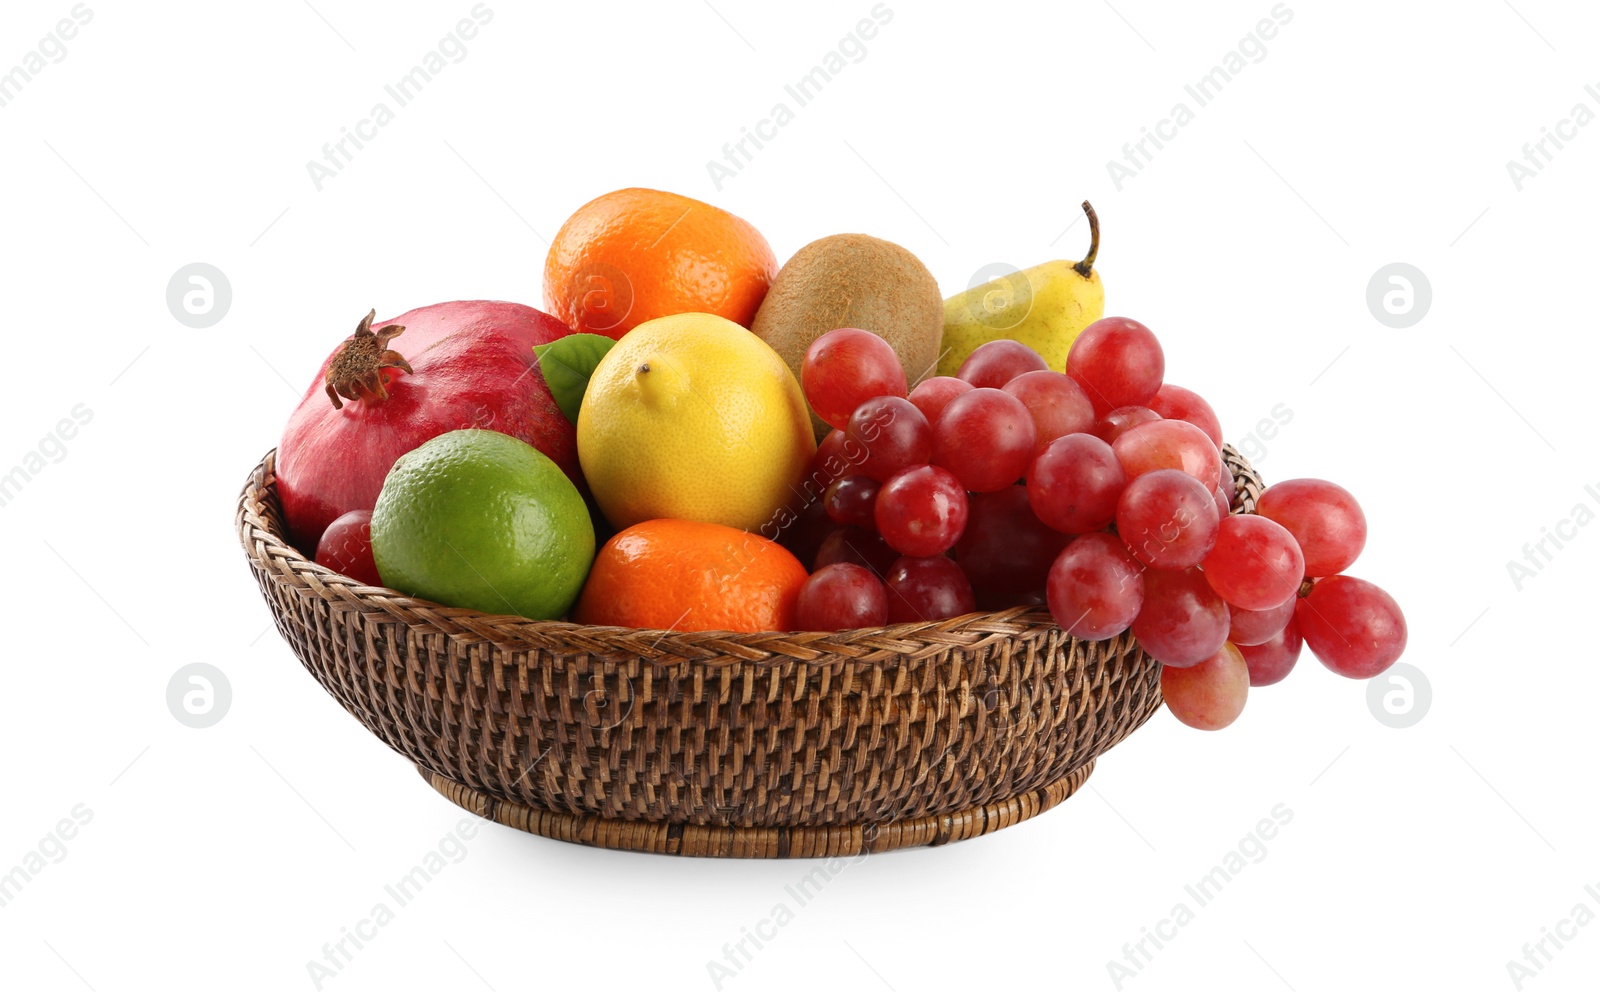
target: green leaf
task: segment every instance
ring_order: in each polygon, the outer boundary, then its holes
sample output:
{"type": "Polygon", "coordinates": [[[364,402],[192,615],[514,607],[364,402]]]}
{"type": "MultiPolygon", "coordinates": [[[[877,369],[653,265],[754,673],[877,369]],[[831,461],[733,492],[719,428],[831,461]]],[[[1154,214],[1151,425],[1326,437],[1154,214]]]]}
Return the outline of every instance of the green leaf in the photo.
{"type": "Polygon", "coordinates": [[[546,383],[563,414],[575,425],[588,382],[595,368],[615,343],[615,339],[602,335],[575,332],[547,344],[533,346],[537,361],[546,383]]]}

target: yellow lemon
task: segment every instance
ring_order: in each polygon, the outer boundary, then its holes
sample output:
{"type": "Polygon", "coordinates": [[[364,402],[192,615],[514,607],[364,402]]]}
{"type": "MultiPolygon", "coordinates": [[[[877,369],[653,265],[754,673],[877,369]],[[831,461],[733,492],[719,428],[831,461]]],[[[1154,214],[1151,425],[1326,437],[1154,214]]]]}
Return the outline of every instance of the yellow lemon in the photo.
{"type": "Polygon", "coordinates": [[[650,519],[668,518],[720,524],[777,536],[816,447],[807,407],[792,371],[772,348],[744,327],[711,313],[687,313],[647,320],[622,336],[595,368],[585,391],[577,422],[578,457],[593,496],[608,521],[619,530],[650,519]]]}

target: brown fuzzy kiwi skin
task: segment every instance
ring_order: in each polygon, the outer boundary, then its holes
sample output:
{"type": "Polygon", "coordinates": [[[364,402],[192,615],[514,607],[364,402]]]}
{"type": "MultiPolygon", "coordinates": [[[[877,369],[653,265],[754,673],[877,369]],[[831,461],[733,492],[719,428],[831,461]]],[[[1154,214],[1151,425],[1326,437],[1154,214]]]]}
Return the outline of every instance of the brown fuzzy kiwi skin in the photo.
{"type": "MultiPolygon", "coordinates": [[[[944,325],[943,300],[935,278],[918,258],[900,245],[864,234],[846,233],[821,238],[800,249],[778,272],[750,328],[778,353],[799,379],[804,355],[814,339],[838,327],[858,327],[879,334],[893,347],[905,371],[908,387],[931,373],[938,360],[944,325]]],[[[830,428],[813,414],[812,419],[819,440],[830,428]]]]}

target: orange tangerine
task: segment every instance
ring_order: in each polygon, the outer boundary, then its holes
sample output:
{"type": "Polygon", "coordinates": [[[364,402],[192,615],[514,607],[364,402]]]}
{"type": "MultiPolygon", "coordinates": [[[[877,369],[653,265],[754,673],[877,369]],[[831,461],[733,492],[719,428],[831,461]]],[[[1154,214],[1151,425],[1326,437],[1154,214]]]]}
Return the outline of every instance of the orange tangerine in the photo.
{"type": "Polygon", "coordinates": [[[777,261],[766,239],[748,222],[719,208],[679,194],[631,187],[602,195],[581,207],[561,226],[548,252],[542,279],[546,309],[577,331],[617,337],[650,319],[689,312],[713,313],[748,328],[778,271],[777,261]]]}
{"type": "Polygon", "coordinates": [[[631,526],[607,540],[595,560],[573,615],[578,623],[683,631],[718,630],[749,632],[794,630],[798,591],[807,579],[806,569],[788,550],[760,536],[723,525],[658,518],[631,526]]]}

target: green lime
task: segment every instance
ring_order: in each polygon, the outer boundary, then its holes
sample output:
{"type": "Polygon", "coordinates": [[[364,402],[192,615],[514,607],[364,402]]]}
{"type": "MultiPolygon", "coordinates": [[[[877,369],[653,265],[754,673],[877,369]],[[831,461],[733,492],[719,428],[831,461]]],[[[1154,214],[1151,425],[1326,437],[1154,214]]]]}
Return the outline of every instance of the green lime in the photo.
{"type": "Polygon", "coordinates": [[[565,614],[581,591],[595,554],[595,535],[585,501],[563,471],[545,455],[521,440],[491,430],[467,429],[442,434],[401,457],[389,471],[373,512],[371,530],[374,560],[385,585],[441,604],[538,619],[555,619],[565,614]]]}

